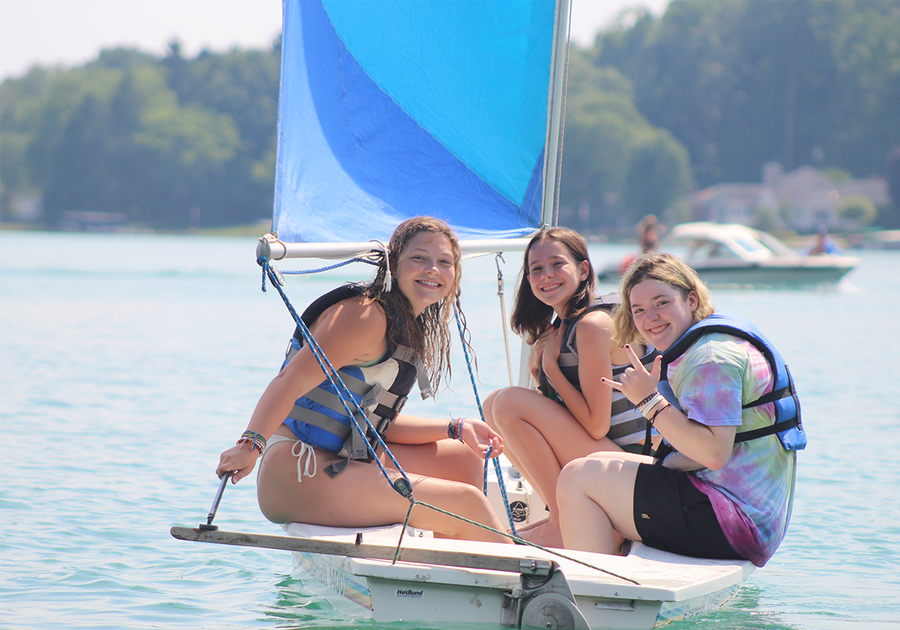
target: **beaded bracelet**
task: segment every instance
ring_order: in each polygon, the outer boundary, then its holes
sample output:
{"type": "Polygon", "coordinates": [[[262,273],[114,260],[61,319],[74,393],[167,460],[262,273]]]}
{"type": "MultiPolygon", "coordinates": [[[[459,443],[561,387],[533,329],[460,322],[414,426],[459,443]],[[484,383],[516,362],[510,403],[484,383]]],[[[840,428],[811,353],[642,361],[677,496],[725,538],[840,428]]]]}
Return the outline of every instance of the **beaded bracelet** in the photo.
{"type": "Polygon", "coordinates": [[[256,432],[247,429],[242,435],[240,439],[235,443],[239,445],[246,443],[250,445],[251,450],[257,450],[261,455],[266,447],[267,440],[264,436],[256,432]]]}
{"type": "Polygon", "coordinates": [[[659,391],[655,390],[644,399],[639,402],[635,405],[639,410],[657,395],[659,391]]]}

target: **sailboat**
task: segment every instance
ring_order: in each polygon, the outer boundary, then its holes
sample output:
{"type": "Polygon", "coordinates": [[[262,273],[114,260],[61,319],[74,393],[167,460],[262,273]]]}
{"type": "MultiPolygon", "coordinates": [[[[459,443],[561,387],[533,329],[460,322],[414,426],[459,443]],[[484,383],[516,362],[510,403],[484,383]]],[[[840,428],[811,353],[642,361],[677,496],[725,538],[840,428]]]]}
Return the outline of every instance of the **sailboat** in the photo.
{"type": "MultiPolygon", "coordinates": [[[[445,219],[458,233],[464,254],[522,251],[530,235],[542,225],[555,225],[562,145],[570,0],[463,1],[459,0],[284,0],[282,66],[273,232],[259,240],[258,259],[363,257],[405,219],[423,213],[445,219]]],[[[197,528],[172,527],[172,535],[179,539],[290,550],[301,582],[350,616],[382,622],[405,621],[423,626],[449,621],[515,628],[650,628],[722,605],[753,570],[751,562],[690,559],[634,543],[627,556],[444,539],[400,524],[378,528],[342,529],[291,523],[283,536],[221,531],[211,523],[228,476],[224,477],[206,523],[197,528]]],[[[496,473],[488,496],[500,515],[513,513],[506,506],[517,503],[520,525],[544,508],[530,488],[509,466],[496,473]]]]}

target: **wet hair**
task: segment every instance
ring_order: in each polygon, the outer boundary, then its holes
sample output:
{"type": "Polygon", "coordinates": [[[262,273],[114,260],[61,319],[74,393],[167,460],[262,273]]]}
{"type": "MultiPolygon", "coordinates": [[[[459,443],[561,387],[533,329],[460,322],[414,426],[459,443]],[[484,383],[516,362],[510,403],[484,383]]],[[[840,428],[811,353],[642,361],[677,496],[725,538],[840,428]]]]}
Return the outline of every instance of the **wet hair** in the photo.
{"type": "Polygon", "coordinates": [[[577,318],[589,307],[593,299],[596,280],[596,275],[590,261],[586,242],[582,236],[573,230],[566,228],[555,227],[542,229],[534,235],[525,249],[523,266],[515,299],[515,304],[511,320],[511,326],[516,333],[525,337],[529,344],[533,344],[544,331],[552,319],[554,312],[552,307],[542,302],[534,295],[529,280],[529,255],[533,246],[546,240],[555,241],[565,246],[578,266],[586,260],[590,269],[586,279],[582,281],[567,305],[565,315],[566,319],[577,318]]]}
{"type": "Polygon", "coordinates": [[[411,240],[422,232],[426,232],[446,236],[450,242],[455,272],[454,280],[446,297],[428,307],[416,318],[409,300],[399,289],[398,283],[394,281],[392,290],[383,291],[386,268],[383,260],[373,281],[365,287],[364,295],[381,303],[388,321],[388,348],[392,353],[398,345],[408,346],[423,363],[429,375],[433,388],[437,388],[444,373],[451,374],[450,359],[451,336],[449,330],[449,321],[455,305],[459,312],[464,331],[468,333],[459,300],[461,275],[461,249],[456,235],[444,221],[432,217],[420,216],[406,220],[395,229],[388,245],[388,260],[391,276],[395,277],[399,260],[411,240]]]}
{"type": "Polygon", "coordinates": [[[656,280],[665,283],[678,291],[683,299],[687,299],[691,291],[695,292],[698,298],[698,307],[693,314],[693,323],[697,323],[714,312],[715,308],[712,298],[706,286],[693,269],[675,256],[665,253],[648,253],[636,258],[627,269],[620,283],[621,303],[614,316],[615,332],[614,339],[621,346],[638,340],[647,343],[639,334],[634,323],[630,298],[632,289],[644,280],[656,280]]]}

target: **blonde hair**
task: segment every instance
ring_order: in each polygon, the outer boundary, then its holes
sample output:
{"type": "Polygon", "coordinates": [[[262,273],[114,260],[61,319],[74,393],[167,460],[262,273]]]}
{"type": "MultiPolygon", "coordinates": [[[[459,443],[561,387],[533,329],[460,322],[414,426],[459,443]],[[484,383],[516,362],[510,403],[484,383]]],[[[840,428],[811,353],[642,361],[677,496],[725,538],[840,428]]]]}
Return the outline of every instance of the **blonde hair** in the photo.
{"type": "Polygon", "coordinates": [[[620,346],[639,340],[646,343],[637,331],[631,311],[630,295],[633,288],[644,280],[656,280],[665,283],[675,289],[686,299],[692,291],[696,293],[698,300],[698,308],[693,312],[693,324],[709,316],[716,310],[709,290],[693,269],[675,256],[664,253],[648,253],[636,258],[628,268],[620,284],[621,303],[614,316],[615,332],[614,339],[620,346]]]}

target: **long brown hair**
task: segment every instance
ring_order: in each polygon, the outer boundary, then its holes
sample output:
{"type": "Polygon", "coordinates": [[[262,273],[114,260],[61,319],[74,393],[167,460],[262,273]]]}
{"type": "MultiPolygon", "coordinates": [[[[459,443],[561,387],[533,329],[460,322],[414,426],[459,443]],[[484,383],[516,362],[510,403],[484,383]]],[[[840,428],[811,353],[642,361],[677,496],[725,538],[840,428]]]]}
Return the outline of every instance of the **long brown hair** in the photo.
{"type": "Polygon", "coordinates": [[[578,265],[586,261],[589,267],[588,276],[579,286],[567,305],[565,314],[566,318],[576,318],[586,310],[593,300],[596,277],[590,260],[586,242],[580,234],[568,228],[554,227],[539,230],[532,238],[525,250],[524,259],[519,285],[516,293],[514,310],[511,319],[511,326],[516,333],[525,337],[529,344],[533,344],[546,329],[552,318],[554,312],[552,307],[540,301],[534,294],[529,282],[529,254],[534,245],[545,240],[551,240],[564,244],[578,265]]]}
{"type": "Polygon", "coordinates": [[[450,360],[451,336],[449,330],[449,322],[454,306],[459,310],[461,321],[465,331],[465,319],[459,303],[461,274],[461,251],[457,237],[444,221],[432,217],[420,216],[406,220],[395,229],[388,245],[388,262],[392,277],[396,274],[398,261],[411,240],[420,233],[425,232],[446,236],[451,244],[455,276],[449,292],[445,298],[428,306],[416,319],[409,301],[395,282],[393,290],[383,291],[386,269],[383,261],[373,281],[365,287],[364,296],[382,303],[388,322],[388,344],[391,352],[399,345],[409,346],[423,363],[428,371],[433,387],[437,388],[444,373],[451,374],[450,360]]]}
{"type": "Polygon", "coordinates": [[[640,336],[634,323],[630,299],[631,290],[643,280],[656,280],[667,284],[679,292],[683,298],[687,299],[692,290],[698,296],[698,308],[694,311],[692,323],[696,323],[707,317],[715,311],[714,303],[707,287],[692,268],[675,256],[665,253],[647,253],[634,260],[627,270],[620,284],[621,303],[614,316],[615,333],[614,339],[621,347],[637,339],[647,343],[640,336]]]}

